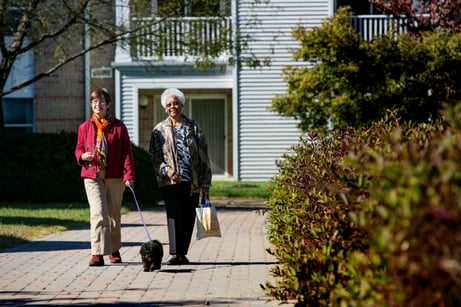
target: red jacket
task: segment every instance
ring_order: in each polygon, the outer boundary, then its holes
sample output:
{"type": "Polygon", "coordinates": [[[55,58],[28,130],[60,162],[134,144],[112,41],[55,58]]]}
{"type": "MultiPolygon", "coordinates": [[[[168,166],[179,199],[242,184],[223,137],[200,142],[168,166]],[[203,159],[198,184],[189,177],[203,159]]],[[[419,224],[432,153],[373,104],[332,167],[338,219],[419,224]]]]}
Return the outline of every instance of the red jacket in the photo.
{"type": "MultiPolygon", "coordinates": [[[[129,138],[128,132],[126,127],[121,120],[111,117],[110,122],[107,128],[108,154],[107,152],[107,165],[105,171],[106,178],[123,178],[123,181],[130,180],[135,180],[134,161],[131,142],[129,138]]],[[[86,152],[86,144],[96,144],[96,136],[97,128],[92,118],[79,125],[77,144],[75,150],[75,155],[77,162],[81,167],[81,177],[96,179],[97,169],[94,161],[91,166],[88,166],[88,162],[81,159],[82,154],[86,152]]]]}

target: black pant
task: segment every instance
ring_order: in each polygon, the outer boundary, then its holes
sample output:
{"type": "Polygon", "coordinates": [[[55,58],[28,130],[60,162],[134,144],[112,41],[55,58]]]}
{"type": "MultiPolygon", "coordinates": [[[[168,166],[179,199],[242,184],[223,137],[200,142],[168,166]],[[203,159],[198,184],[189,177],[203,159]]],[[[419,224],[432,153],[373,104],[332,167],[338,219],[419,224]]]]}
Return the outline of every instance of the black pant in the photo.
{"type": "Polygon", "coordinates": [[[188,181],[183,183],[167,186],[162,188],[165,203],[167,218],[169,241],[169,255],[176,254],[180,256],[187,255],[194,227],[196,214],[195,208],[198,206],[199,197],[199,193],[195,193],[191,194],[191,185],[188,181]]]}

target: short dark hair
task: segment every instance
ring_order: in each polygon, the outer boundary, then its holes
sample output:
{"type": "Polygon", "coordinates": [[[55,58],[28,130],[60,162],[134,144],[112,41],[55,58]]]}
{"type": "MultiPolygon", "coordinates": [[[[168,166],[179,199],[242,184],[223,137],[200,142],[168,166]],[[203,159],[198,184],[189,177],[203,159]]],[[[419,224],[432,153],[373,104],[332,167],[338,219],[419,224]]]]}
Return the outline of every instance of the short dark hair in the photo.
{"type": "Polygon", "coordinates": [[[91,101],[96,98],[104,97],[105,100],[107,104],[111,103],[111,97],[107,89],[103,88],[97,88],[91,93],[90,97],[90,101],[91,101]]]}

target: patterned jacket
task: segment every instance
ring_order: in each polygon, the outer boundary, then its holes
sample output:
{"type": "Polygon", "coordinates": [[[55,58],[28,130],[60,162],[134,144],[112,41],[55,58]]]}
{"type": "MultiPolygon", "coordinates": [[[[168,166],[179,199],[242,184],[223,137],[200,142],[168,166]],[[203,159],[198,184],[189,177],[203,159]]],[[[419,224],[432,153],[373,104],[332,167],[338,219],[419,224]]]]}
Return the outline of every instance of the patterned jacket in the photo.
{"type": "MultiPolygon", "coordinates": [[[[165,120],[157,124],[152,131],[149,151],[151,156],[151,160],[159,186],[162,187],[169,185],[174,184],[163,171],[166,166],[170,167],[176,170],[180,169],[176,149],[176,141],[172,123],[170,119],[166,118],[165,120]]],[[[200,192],[200,187],[208,187],[211,185],[212,175],[208,153],[208,146],[205,137],[198,124],[193,120],[182,115],[186,133],[186,140],[190,154],[190,163],[192,179],[191,184],[192,188],[192,192],[200,192]]]]}

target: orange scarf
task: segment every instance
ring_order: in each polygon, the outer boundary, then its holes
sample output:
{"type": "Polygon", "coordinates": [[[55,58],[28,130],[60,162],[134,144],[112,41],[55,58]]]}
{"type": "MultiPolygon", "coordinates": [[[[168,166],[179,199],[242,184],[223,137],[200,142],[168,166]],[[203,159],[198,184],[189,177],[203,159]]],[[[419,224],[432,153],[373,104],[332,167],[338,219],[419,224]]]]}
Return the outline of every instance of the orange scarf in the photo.
{"type": "Polygon", "coordinates": [[[106,130],[109,124],[109,120],[102,118],[104,119],[99,119],[97,115],[93,114],[92,118],[97,127],[97,131],[96,146],[98,159],[100,163],[100,165],[104,167],[107,166],[107,157],[108,145],[106,135],[106,130]]]}

